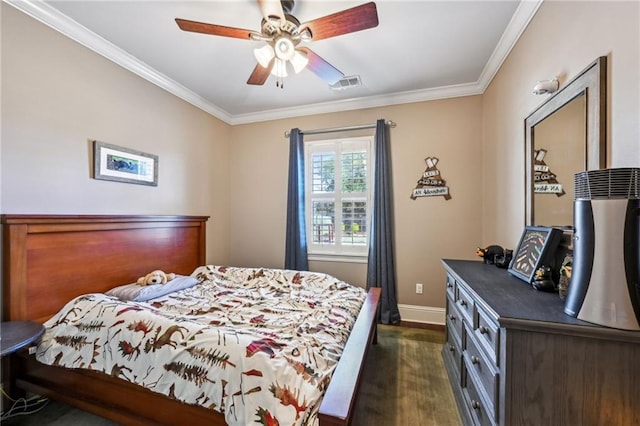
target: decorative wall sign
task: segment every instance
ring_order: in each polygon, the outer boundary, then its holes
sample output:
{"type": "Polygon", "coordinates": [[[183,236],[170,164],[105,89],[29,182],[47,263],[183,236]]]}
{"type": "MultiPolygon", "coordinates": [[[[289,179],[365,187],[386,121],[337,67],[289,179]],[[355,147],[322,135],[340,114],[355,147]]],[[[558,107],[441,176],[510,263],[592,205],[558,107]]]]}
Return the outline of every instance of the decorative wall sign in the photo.
{"type": "Polygon", "coordinates": [[[97,179],[148,185],[153,186],[157,186],[158,182],[158,156],[137,151],[97,141],[93,141],[94,149],[94,173],[93,177],[97,179]]]}
{"type": "Polygon", "coordinates": [[[451,199],[448,186],[445,185],[446,181],[443,179],[439,170],[436,166],[440,160],[435,157],[428,157],[424,159],[427,167],[423,173],[422,177],[418,180],[416,188],[414,189],[410,198],[414,200],[419,197],[443,196],[447,200],[451,199]]]}
{"type": "Polygon", "coordinates": [[[545,162],[544,158],[548,151],[544,149],[540,149],[534,151],[534,193],[549,194],[555,194],[559,197],[566,194],[563,188],[563,185],[556,180],[557,175],[553,173],[545,162]]]}

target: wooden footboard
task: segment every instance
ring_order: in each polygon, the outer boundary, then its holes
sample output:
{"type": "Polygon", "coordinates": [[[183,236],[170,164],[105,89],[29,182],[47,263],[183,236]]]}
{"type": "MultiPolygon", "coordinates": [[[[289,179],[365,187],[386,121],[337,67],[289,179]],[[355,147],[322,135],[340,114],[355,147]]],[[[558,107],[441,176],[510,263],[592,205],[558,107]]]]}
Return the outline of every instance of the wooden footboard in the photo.
{"type": "Polygon", "coordinates": [[[350,424],[352,417],[362,374],[369,347],[377,341],[377,311],[381,292],[381,288],[370,288],[365,301],[351,333],[324,397],[319,410],[319,418],[321,426],[330,425],[346,425],[350,424]]]}
{"type": "MultiPolygon", "coordinates": [[[[3,215],[2,219],[3,229],[3,321],[20,320],[44,321],[61,309],[67,301],[80,294],[105,291],[114,286],[130,282],[152,269],[159,269],[188,275],[198,266],[205,264],[205,225],[208,217],[190,216],[68,216],[3,215]]],[[[101,373],[48,366],[40,363],[24,351],[3,359],[4,386],[12,391],[23,389],[54,399],[124,424],[181,424],[188,418],[190,424],[224,425],[225,421],[221,414],[198,406],[186,404],[101,373]]],[[[376,318],[381,289],[373,288],[368,294],[322,402],[319,415],[320,425],[348,425],[352,417],[360,379],[369,347],[376,338],[376,318]]]]}

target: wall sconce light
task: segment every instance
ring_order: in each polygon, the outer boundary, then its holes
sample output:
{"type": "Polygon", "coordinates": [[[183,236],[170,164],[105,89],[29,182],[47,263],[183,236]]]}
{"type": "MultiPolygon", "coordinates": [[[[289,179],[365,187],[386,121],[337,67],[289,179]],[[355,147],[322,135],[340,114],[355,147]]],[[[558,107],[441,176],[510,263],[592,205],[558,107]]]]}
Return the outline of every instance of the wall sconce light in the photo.
{"type": "Polygon", "coordinates": [[[556,77],[552,80],[546,80],[540,81],[534,86],[533,91],[534,94],[539,95],[552,93],[558,90],[559,86],[559,83],[556,77]]]}

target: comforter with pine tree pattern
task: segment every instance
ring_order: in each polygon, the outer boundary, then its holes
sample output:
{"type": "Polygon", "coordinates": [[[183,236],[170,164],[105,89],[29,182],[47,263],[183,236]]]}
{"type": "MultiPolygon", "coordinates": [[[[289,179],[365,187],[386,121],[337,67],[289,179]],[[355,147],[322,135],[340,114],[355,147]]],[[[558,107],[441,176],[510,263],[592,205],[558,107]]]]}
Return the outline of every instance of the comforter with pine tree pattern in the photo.
{"type": "Polygon", "coordinates": [[[229,425],[314,425],[321,400],[365,297],[364,290],[325,274],[262,268],[258,269],[212,266],[197,267],[193,274],[201,282],[190,288],[145,302],[127,302],[102,294],[89,294],[77,297],[46,323],[46,332],[37,350],[37,360],[50,365],[96,370],[142,386],[189,404],[197,404],[223,413],[229,425]]]}

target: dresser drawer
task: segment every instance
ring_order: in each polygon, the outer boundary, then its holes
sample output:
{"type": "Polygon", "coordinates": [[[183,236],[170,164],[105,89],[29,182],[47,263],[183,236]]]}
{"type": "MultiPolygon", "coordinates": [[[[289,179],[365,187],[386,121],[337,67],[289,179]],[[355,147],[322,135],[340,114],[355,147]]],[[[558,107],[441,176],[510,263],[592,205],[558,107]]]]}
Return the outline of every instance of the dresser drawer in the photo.
{"type": "Polygon", "coordinates": [[[463,380],[463,387],[462,391],[463,397],[475,424],[483,426],[493,426],[496,424],[486,407],[485,402],[478,391],[474,382],[469,376],[468,372],[465,372],[465,377],[463,380]]]}
{"type": "Polygon", "coordinates": [[[477,316],[476,326],[474,333],[479,343],[484,349],[491,360],[495,365],[499,365],[499,358],[497,355],[499,350],[500,338],[500,330],[498,326],[494,321],[492,317],[476,304],[477,316]]]}
{"type": "Polygon", "coordinates": [[[447,274],[446,281],[446,288],[447,296],[451,298],[453,300],[455,300],[455,280],[451,275],[447,274]]]}
{"type": "Polygon", "coordinates": [[[452,337],[456,340],[458,345],[462,347],[463,327],[463,322],[461,314],[456,305],[451,299],[447,298],[447,311],[446,324],[448,332],[451,331],[452,337]]]}
{"type": "Polygon", "coordinates": [[[457,294],[456,305],[459,309],[460,312],[469,325],[473,325],[474,311],[474,300],[471,296],[462,286],[458,285],[457,288],[457,294]]]}
{"type": "Polygon", "coordinates": [[[448,358],[450,365],[454,367],[454,371],[456,375],[456,382],[459,387],[462,383],[461,381],[462,373],[462,350],[460,344],[456,340],[456,338],[451,335],[451,329],[447,329],[447,340],[445,344],[444,356],[448,358]]]}
{"type": "Polygon", "coordinates": [[[469,378],[474,380],[479,391],[484,393],[486,410],[494,419],[497,419],[498,412],[496,403],[498,395],[499,380],[499,376],[492,362],[490,361],[479,347],[474,337],[467,330],[466,344],[463,357],[469,378]]]}

